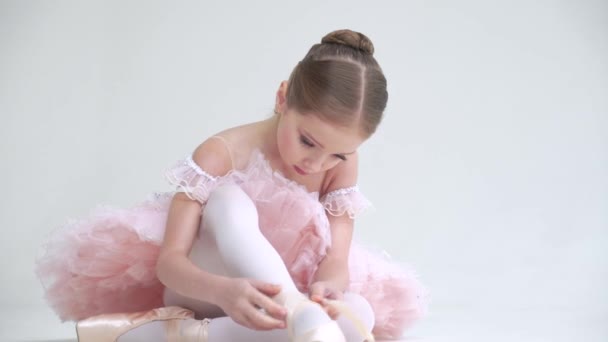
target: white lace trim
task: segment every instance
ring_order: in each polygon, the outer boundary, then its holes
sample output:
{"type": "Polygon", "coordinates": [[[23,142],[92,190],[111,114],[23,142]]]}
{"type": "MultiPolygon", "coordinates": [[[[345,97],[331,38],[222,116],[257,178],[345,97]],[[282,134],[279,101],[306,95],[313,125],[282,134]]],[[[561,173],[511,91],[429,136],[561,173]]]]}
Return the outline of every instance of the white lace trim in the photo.
{"type": "Polygon", "coordinates": [[[324,195],[320,201],[327,212],[333,216],[341,216],[347,213],[350,218],[353,219],[358,215],[373,206],[372,205],[359,190],[358,185],[334,190],[324,195]]]}
{"type": "MultiPolygon", "coordinates": [[[[189,198],[205,204],[211,193],[219,184],[229,180],[239,183],[244,182],[254,173],[263,171],[250,169],[260,165],[264,166],[264,170],[271,175],[277,175],[277,172],[273,172],[263,155],[260,152],[259,155],[255,155],[256,159],[251,160],[246,170],[242,172],[231,172],[227,175],[219,177],[213,176],[206,172],[189,156],[179,161],[164,174],[169,183],[177,187],[177,191],[184,192],[189,198]]],[[[361,194],[357,185],[342,188],[331,191],[324,195],[319,201],[327,213],[333,216],[341,216],[346,213],[353,219],[358,215],[372,206],[370,202],[361,194]]],[[[285,178],[281,176],[274,180],[282,180],[283,185],[287,186],[292,183],[305,191],[307,190],[301,185],[285,178]]],[[[318,193],[314,193],[316,199],[318,199],[318,193]]]]}
{"type": "Polygon", "coordinates": [[[355,192],[359,192],[359,189],[357,185],[349,187],[338,189],[332,191],[326,194],[324,197],[327,200],[337,196],[341,196],[349,194],[355,192]]]}
{"type": "Polygon", "coordinates": [[[199,165],[195,163],[191,156],[187,156],[186,158],[185,156],[184,163],[185,163],[194,170],[197,174],[205,177],[209,179],[210,180],[216,180],[218,177],[213,176],[201,169],[199,165]]]}
{"type": "Polygon", "coordinates": [[[191,199],[196,200],[203,204],[206,202],[211,192],[217,184],[218,177],[214,177],[200,168],[200,166],[195,163],[191,156],[187,156],[176,164],[165,173],[166,178],[170,184],[177,187],[177,191],[183,192],[191,199]]]}

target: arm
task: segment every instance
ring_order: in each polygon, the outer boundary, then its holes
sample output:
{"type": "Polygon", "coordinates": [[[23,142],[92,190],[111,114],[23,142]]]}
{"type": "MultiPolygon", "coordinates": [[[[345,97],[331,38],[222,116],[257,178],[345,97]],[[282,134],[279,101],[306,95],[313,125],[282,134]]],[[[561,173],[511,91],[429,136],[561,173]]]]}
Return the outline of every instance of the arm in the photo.
{"type": "MultiPolygon", "coordinates": [[[[311,297],[318,296],[340,299],[343,293],[347,288],[349,283],[348,260],[353,233],[354,221],[346,212],[339,216],[334,216],[327,212],[328,218],[330,224],[332,243],[326,255],[319,265],[313,279],[313,284],[311,287],[311,297]]],[[[333,169],[329,171],[327,175],[323,193],[327,194],[332,191],[349,187],[355,185],[357,181],[358,158],[357,154],[353,154],[348,160],[338,165],[333,169]]]]}
{"type": "Polygon", "coordinates": [[[335,289],[341,292],[345,291],[349,283],[348,260],[353,231],[353,220],[346,214],[338,217],[329,215],[329,220],[331,228],[332,245],[316,271],[314,278],[314,282],[321,281],[332,284],[335,289]]]}
{"type": "MultiPolygon", "coordinates": [[[[202,270],[192,263],[188,257],[200,224],[202,204],[191,199],[184,193],[176,193],[170,205],[164,238],[157,264],[157,275],[159,279],[166,287],[170,288],[181,295],[212,303],[218,298],[216,290],[221,289],[225,278],[202,270]]],[[[194,161],[202,168],[213,175],[222,175],[228,172],[231,168],[230,156],[221,142],[216,139],[211,139],[198,146],[193,155],[194,161]]]]}
{"type": "MultiPolygon", "coordinates": [[[[192,199],[184,193],[179,193],[174,196],[169,210],[165,234],[157,264],[157,276],[165,286],[184,296],[217,305],[237,323],[252,329],[264,330],[284,327],[284,318],[286,313],[282,307],[270,298],[280,292],[280,286],[245,278],[233,278],[216,275],[199,268],[188,258],[200,226],[202,203],[207,200],[202,194],[197,197],[201,202],[192,199]],[[263,307],[264,313],[258,309],[263,307]]],[[[217,139],[210,139],[197,148],[192,158],[199,167],[211,175],[224,175],[232,169],[230,155],[221,141],[217,139]]],[[[207,190],[216,181],[203,177],[193,180],[191,186],[200,185],[207,190]]]]}
{"type": "Polygon", "coordinates": [[[157,275],[160,281],[167,287],[184,296],[211,303],[215,303],[214,298],[218,298],[217,290],[222,288],[223,277],[215,275],[200,269],[192,263],[188,256],[200,222],[201,204],[190,199],[184,193],[177,193],[174,197],[170,206],[165,235],[157,263],[157,275]]]}

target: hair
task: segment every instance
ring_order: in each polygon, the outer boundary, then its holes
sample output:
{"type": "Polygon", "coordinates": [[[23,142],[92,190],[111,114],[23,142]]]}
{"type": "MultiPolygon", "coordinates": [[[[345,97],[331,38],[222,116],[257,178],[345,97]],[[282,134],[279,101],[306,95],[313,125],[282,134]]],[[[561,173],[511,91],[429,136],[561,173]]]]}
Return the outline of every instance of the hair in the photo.
{"type": "Polygon", "coordinates": [[[324,36],[321,42],[312,46],[304,58],[299,62],[290,75],[287,92],[287,106],[296,110],[305,115],[314,114],[327,121],[343,126],[358,125],[365,137],[371,136],[375,131],[382,118],[388,97],[386,79],[378,63],[373,56],[374,47],[370,39],[361,33],[346,29],[334,31],[324,36]]]}

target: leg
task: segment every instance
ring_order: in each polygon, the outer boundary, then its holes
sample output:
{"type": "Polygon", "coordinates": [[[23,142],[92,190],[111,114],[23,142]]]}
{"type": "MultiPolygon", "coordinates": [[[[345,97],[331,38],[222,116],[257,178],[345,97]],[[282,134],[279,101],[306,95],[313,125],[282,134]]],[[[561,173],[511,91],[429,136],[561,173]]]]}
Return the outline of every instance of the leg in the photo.
{"type": "MultiPolygon", "coordinates": [[[[197,266],[207,271],[234,277],[247,277],[281,285],[284,291],[275,300],[282,304],[287,295],[306,297],[298,292],[280,256],[259,230],[257,211],[251,199],[236,185],[227,185],[218,188],[212,193],[205,207],[198,239],[194,242],[190,257],[197,266]]],[[[207,317],[216,317],[222,314],[221,310],[213,305],[180,296],[167,288],[164,298],[166,305],[177,305],[188,308],[196,312],[198,318],[207,317]]],[[[326,323],[331,320],[319,306],[309,306],[302,310],[292,320],[292,327],[296,335],[326,323]]],[[[260,332],[247,329],[233,322],[229,317],[211,321],[209,328],[210,333],[216,331],[240,333],[252,335],[266,334],[259,338],[270,341],[271,336],[280,335],[280,341],[287,340],[287,335],[285,331],[260,332]],[[217,329],[213,326],[218,327],[221,322],[222,329],[217,329]]],[[[121,337],[120,342],[141,340],[149,337],[153,330],[158,330],[158,322],[152,322],[129,332],[121,337]]],[[[233,340],[237,337],[224,337],[216,341],[233,340]]],[[[211,335],[211,341],[215,341],[211,335]]]]}
{"type": "MultiPolygon", "coordinates": [[[[259,230],[257,210],[249,197],[238,187],[234,185],[226,185],[216,189],[211,195],[204,209],[201,225],[198,236],[195,240],[189,257],[195,265],[208,272],[235,277],[247,277],[281,285],[285,291],[298,291],[295,286],[280,256],[259,230]]],[[[198,317],[217,317],[223,315],[221,309],[215,306],[178,295],[170,289],[165,289],[164,305],[176,305],[186,307],[196,312],[198,317]]]]}
{"type": "MultiPolygon", "coordinates": [[[[209,241],[210,245],[200,254],[207,252],[207,255],[201,255],[202,260],[193,260],[199,267],[213,272],[213,267],[218,271],[219,266],[223,266],[223,273],[233,277],[246,277],[281,285],[282,293],[274,299],[284,305],[286,296],[294,296],[305,297],[297,289],[283,261],[278,253],[261,232],[258,224],[259,220],[257,210],[253,202],[243,190],[235,185],[228,185],[216,189],[210,197],[204,210],[199,236],[201,241],[209,241]],[[217,265],[217,260],[221,260],[222,265],[217,265]],[[208,255],[214,251],[217,255],[208,255]]],[[[321,324],[328,322],[329,318],[319,307],[315,306],[301,310],[302,318],[296,317],[293,321],[293,328],[296,334],[312,329],[321,324]]]]}
{"type": "MultiPolygon", "coordinates": [[[[257,331],[246,328],[234,323],[229,317],[220,317],[212,320],[209,326],[209,341],[228,341],[237,342],[260,341],[288,341],[287,333],[283,330],[265,331],[257,331]]],[[[346,293],[343,302],[362,322],[366,331],[372,331],[374,324],[374,314],[370,305],[362,296],[351,293],[346,293]]],[[[365,340],[353,323],[346,316],[339,316],[337,322],[345,337],[347,342],[361,342],[365,340]]]]}
{"type": "MultiPolygon", "coordinates": [[[[193,311],[176,307],[166,307],[144,312],[129,314],[108,314],[78,322],[78,341],[85,342],[102,340],[113,341],[118,337],[118,341],[187,341],[180,338],[180,331],[191,331],[184,335],[192,337],[186,340],[191,342],[220,341],[231,341],[235,342],[256,340],[273,341],[286,341],[288,337],[285,330],[263,331],[257,331],[251,330],[234,323],[229,317],[218,318],[213,320],[209,330],[205,329],[207,323],[193,319],[193,311]],[[124,334],[120,334],[120,331],[128,331],[124,334]]],[[[339,327],[346,337],[346,341],[353,342],[360,342],[364,340],[360,330],[369,331],[373,328],[374,316],[370,306],[362,296],[346,293],[342,304],[364,324],[359,329],[348,319],[342,316],[338,318],[339,327]]],[[[323,341],[336,341],[333,339],[327,340],[323,341]]]]}
{"type": "MultiPolygon", "coordinates": [[[[201,240],[205,241],[205,233],[215,241],[218,253],[225,267],[224,271],[231,276],[244,276],[279,284],[287,291],[297,291],[295,286],[282,260],[276,251],[261,233],[257,224],[258,220],[257,212],[254,205],[246,194],[239,187],[225,187],[209,200],[203,216],[201,240]]],[[[209,341],[250,341],[254,340],[275,341],[287,341],[287,335],[286,331],[255,331],[234,323],[228,316],[212,320],[209,326],[209,341]]],[[[367,331],[371,331],[374,324],[374,314],[368,302],[362,296],[346,293],[344,299],[345,305],[358,317],[362,320],[367,331]]],[[[344,317],[339,317],[338,324],[346,336],[348,341],[364,341],[362,337],[351,321],[344,317]]],[[[325,322],[318,317],[328,318],[324,313],[320,316],[318,312],[303,310],[301,316],[307,316],[308,320],[300,321],[301,331],[305,331],[325,322]]],[[[205,260],[193,260],[198,266],[210,268],[217,265],[205,265],[205,260]]],[[[214,251],[213,247],[209,245],[208,251],[214,251]]]]}
{"type": "MultiPolygon", "coordinates": [[[[280,284],[285,291],[297,291],[287,269],[278,253],[259,230],[257,209],[251,199],[236,185],[226,185],[214,191],[210,197],[204,210],[200,235],[202,240],[209,239],[215,242],[217,254],[214,259],[219,258],[223,263],[225,272],[228,276],[252,278],[271,283],[280,284]]],[[[202,267],[206,266],[202,260],[202,267]]]]}

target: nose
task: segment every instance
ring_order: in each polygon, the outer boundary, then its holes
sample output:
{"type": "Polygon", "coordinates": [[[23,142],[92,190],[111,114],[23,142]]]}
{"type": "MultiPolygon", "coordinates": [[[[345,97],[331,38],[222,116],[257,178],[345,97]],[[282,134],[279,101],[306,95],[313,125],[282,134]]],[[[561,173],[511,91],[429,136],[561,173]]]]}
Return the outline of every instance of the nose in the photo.
{"type": "Polygon", "coordinates": [[[309,155],[304,161],[303,165],[306,169],[307,172],[314,173],[319,171],[322,169],[323,163],[324,160],[322,155],[309,155]]]}

